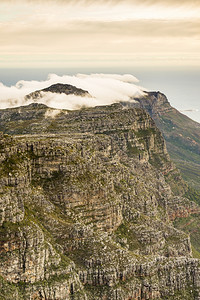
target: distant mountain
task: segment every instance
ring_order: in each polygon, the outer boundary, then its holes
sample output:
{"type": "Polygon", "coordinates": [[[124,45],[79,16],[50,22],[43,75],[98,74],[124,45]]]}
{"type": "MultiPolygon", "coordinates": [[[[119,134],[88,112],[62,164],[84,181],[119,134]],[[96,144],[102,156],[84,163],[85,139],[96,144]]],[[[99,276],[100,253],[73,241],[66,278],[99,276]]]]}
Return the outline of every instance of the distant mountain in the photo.
{"type": "Polygon", "coordinates": [[[177,166],[181,171],[183,178],[193,187],[200,190],[200,124],[192,120],[171,106],[166,96],[159,92],[148,92],[144,97],[136,99],[145,110],[151,115],[159,129],[160,129],[167,143],[167,148],[172,160],[176,163],[177,166]]]}
{"type": "Polygon", "coordinates": [[[91,95],[86,91],[82,89],[76,87],[72,85],[66,84],[56,83],[58,84],[54,84],[47,88],[35,91],[26,96],[26,100],[30,100],[31,99],[36,100],[40,98],[45,94],[42,93],[48,93],[46,92],[55,93],[61,94],[62,93],[68,95],[74,95],[84,97],[91,97],[91,95]]]}

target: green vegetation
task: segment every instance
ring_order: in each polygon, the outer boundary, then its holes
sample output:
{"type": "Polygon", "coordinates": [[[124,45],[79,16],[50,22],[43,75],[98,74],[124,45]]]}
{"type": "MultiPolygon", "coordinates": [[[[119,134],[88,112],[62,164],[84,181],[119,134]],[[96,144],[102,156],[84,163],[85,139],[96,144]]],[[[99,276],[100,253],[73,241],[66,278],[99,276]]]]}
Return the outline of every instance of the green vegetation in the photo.
{"type": "Polygon", "coordinates": [[[60,128],[60,127],[57,121],[54,120],[52,121],[51,122],[48,126],[45,131],[48,132],[57,132],[60,128]]]}
{"type": "Polygon", "coordinates": [[[163,130],[168,131],[166,132],[171,132],[175,130],[175,126],[177,126],[173,123],[173,119],[166,118],[165,116],[160,116],[160,118],[162,121],[163,126],[163,130]]]}
{"type": "Polygon", "coordinates": [[[20,225],[20,223],[4,222],[3,223],[1,227],[0,225],[0,242],[6,242],[10,240],[11,235],[12,235],[16,236],[14,235],[19,231],[21,223],[20,225]]]}
{"type": "Polygon", "coordinates": [[[24,298],[22,294],[20,292],[17,285],[15,284],[10,283],[3,279],[4,278],[0,276],[0,299],[3,300],[8,300],[14,299],[23,300],[24,298]]]}
{"type": "Polygon", "coordinates": [[[188,285],[186,289],[182,290],[176,290],[173,295],[166,297],[162,297],[162,300],[188,300],[197,299],[198,295],[198,294],[197,290],[193,287],[193,283],[191,282],[192,283],[188,283],[188,285]]]}
{"type": "Polygon", "coordinates": [[[171,158],[181,172],[181,174],[188,184],[195,189],[200,190],[200,125],[196,125],[198,124],[172,108],[171,110],[163,115],[160,115],[156,121],[157,125],[162,132],[166,140],[167,144],[167,148],[171,158]]]}
{"type": "Polygon", "coordinates": [[[134,132],[137,137],[141,137],[144,138],[151,135],[156,133],[158,132],[157,129],[152,127],[152,128],[143,129],[136,131],[134,131],[134,132]]]}
{"type": "Polygon", "coordinates": [[[133,145],[132,144],[132,143],[128,141],[127,144],[127,152],[128,156],[132,157],[133,156],[138,155],[143,151],[139,150],[139,148],[133,145]]]}
{"type": "Polygon", "coordinates": [[[188,187],[188,189],[184,196],[190,200],[196,202],[199,206],[200,204],[200,191],[194,189],[190,187],[188,187]]]}
{"type": "Polygon", "coordinates": [[[177,167],[181,172],[181,174],[184,180],[188,183],[190,187],[199,191],[200,193],[200,187],[199,183],[200,177],[200,164],[197,164],[190,162],[178,160],[176,160],[175,163],[177,167]]]}
{"type": "Polygon", "coordinates": [[[15,171],[20,170],[20,166],[23,162],[24,158],[25,157],[18,153],[16,153],[12,155],[7,157],[4,161],[1,162],[0,169],[0,174],[4,175],[8,175],[10,173],[17,172],[15,171]]]}
{"type": "Polygon", "coordinates": [[[150,164],[159,169],[161,169],[163,167],[164,163],[168,162],[167,161],[165,157],[160,154],[153,152],[151,152],[151,156],[149,160],[150,164]]]}
{"type": "MultiPolygon", "coordinates": [[[[53,171],[50,176],[43,177],[38,174],[35,174],[32,179],[31,184],[36,187],[38,186],[42,186],[45,189],[49,189],[50,186],[52,186],[56,187],[56,183],[62,183],[64,178],[64,173],[61,171],[53,171]]],[[[66,175],[65,178],[66,180],[66,175]]]]}
{"type": "Polygon", "coordinates": [[[166,181],[170,186],[175,196],[176,195],[184,195],[188,189],[188,187],[186,183],[183,180],[179,171],[180,170],[175,169],[169,172],[169,173],[165,175],[165,179],[166,181]]]}
{"type": "Polygon", "coordinates": [[[177,218],[174,222],[174,226],[179,229],[190,235],[191,243],[193,247],[193,254],[197,257],[200,253],[200,226],[199,228],[200,220],[200,215],[196,214],[194,214],[186,218],[177,218]]]}
{"type": "Polygon", "coordinates": [[[139,242],[135,233],[130,227],[130,225],[126,223],[124,223],[120,225],[115,232],[116,238],[116,240],[120,243],[122,247],[129,245],[129,250],[133,251],[142,247],[142,244],[139,242]]]}

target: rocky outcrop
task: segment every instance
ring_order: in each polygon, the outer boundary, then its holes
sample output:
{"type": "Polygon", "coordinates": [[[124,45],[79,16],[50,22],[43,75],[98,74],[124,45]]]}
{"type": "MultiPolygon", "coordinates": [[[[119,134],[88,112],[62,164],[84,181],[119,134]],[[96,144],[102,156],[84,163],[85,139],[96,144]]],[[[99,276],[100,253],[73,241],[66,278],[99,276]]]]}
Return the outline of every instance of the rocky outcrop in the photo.
{"type": "Polygon", "coordinates": [[[175,197],[171,199],[170,200],[168,203],[168,212],[170,220],[174,220],[177,218],[186,218],[191,215],[194,214],[200,214],[200,209],[198,205],[194,202],[182,197],[175,197]]]}
{"type": "Polygon", "coordinates": [[[159,117],[160,116],[164,115],[169,112],[173,110],[175,110],[170,104],[167,98],[163,93],[157,92],[145,92],[145,96],[143,97],[137,98],[137,100],[144,109],[151,115],[153,119],[157,120],[159,117]]]}
{"type": "MultiPolygon", "coordinates": [[[[125,108],[120,104],[73,111],[62,111],[53,118],[45,118],[48,106],[33,104],[26,107],[5,110],[0,112],[1,123],[5,132],[18,134],[13,137],[1,134],[0,149],[1,216],[0,261],[0,285],[3,299],[82,299],[114,299],[118,300],[139,299],[200,299],[199,260],[192,258],[191,246],[189,236],[174,227],[170,219],[179,214],[176,209],[188,201],[180,196],[175,197],[170,185],[178,186],[184,189],[185,185],[169,157],[162,135],[149,115],[141,108],[125,108]],[[172,180],[176,175],[177,181],[172,180]],[[11,127],[15,121],[15,128],[11,127]]],[[[191,204],[191,213],[195,206],[191,204]]]]}
{"type": "Polygon", "coordinates": [[[47,93],[53,93],[69,95],[74,95],[84,97],[91,97],[91,95],[86,91],[69,84],[65,84],[57,83],[58,84],[54,84],[47,88],[39,90],[36,91],[31,93],[25,97],[25,100],[31,100],[36,101],[41,98],[47,93]]]}

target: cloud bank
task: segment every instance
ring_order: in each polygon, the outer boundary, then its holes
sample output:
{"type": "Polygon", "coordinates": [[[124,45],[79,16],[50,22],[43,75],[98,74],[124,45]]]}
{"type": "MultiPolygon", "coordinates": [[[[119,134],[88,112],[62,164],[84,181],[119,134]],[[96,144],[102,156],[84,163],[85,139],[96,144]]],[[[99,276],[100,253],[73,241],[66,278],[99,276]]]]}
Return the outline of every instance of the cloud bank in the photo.
{"type": "Polygon", "coordinates": [[[87,91],[93,97],[83,97],[72,95],[49,93],[43,93],[43,97],[36,102],[43,103],[50,107],[58,109],[68,109],[70,110],[77,109],[83,106],[92,107],[100,105],[108,105],[116,102],[125,101],[134,101],[132,97],[137,97],[144,94],[145,89],[137,85],[138,79],[129,74],[122,75],[114,74],[93,74],[89,75],[83,74],[79,74],[72,76],[67,75],[61,76],[54,74],[49,74],[47,80],[43,81],[28,81],[22,80],[17,82],[16,85],[9,87],[0,83],[0,109],[15,107],[30,104],[34,100],[26,100],[25,96],[37,90],[43,89],[57,83],[70,84],[87,91]]]}

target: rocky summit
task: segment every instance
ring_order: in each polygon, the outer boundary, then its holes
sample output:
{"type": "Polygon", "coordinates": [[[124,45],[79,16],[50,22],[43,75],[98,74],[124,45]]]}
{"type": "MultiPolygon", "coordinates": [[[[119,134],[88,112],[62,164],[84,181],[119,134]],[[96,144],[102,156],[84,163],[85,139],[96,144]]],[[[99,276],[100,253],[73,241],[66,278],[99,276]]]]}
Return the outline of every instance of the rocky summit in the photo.
{"type": "Polygon", "coordinates": [[[53,93],[69,95],[74,95],[84,97],[91,97],[91,95],[86,91],[69,84],[65,84],[57,83],[58,84],[54,84],[49,87],[39,90],[35,91],[31,93],[25,97],[25,100],[31,100],[36,101],[41,98],[47,93],[53,93]]]}
{"type": "Polygon", "coordinates": [[[165,299],[200,300],[200,263],[191,244],[189,235],[174,226],[174,221],[199,214],[199,205],[185,197],[189,189],[175,166],[170,159],[162,134],[149,114],[141,107],[130,107],[120,104],[83,109],[75,111],[55,110],[42,104],[35,103],[24,107],[0,110],[0,128],[2,132],[0,136],[0,203],[0,299],[10,300],[14,299],[83,300],[130,300],[165,299]]]}

